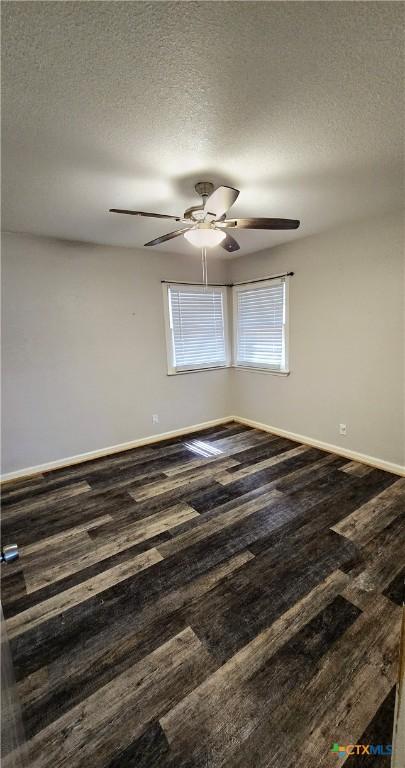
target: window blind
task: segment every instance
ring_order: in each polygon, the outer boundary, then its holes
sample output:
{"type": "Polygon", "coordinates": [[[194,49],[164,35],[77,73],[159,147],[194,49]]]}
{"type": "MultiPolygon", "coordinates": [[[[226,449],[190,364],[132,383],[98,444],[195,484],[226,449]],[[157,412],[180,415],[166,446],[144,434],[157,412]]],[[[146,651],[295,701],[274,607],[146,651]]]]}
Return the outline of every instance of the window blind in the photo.
{"type": "Polygon", "coordinates": [[[235,296],[234,309],[235,313],[236,339],[235,361],[236,365],[271,369],[281,371],[286,371],[286,335],[285,331],[286,323],[285,281],[282,279],[278,281],[274,280],[250,286],[240,286],[234,288],[235,296]]]}
{"type": "Polygon", "coordinates": [[[171,366],[175,371],[199,369],[203,368],[223,366],[228,364],[227,356],[224,314],[224,289],[220,288],[199,286],[183,286],[179,285],[168,287],[169,322],[171,337],[171,366]]]}

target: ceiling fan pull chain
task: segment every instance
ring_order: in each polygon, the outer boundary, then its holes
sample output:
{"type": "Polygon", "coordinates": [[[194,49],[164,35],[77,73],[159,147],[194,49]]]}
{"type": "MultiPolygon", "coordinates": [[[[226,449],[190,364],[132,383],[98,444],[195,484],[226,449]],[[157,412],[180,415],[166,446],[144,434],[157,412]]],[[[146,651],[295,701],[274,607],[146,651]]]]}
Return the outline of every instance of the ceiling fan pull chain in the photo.
{"type": "Polygon", "coordinates": [[[206,247],[202,247],[202,281],[206,288],[208,284],[207,262],[207,251],[206,247]]]}

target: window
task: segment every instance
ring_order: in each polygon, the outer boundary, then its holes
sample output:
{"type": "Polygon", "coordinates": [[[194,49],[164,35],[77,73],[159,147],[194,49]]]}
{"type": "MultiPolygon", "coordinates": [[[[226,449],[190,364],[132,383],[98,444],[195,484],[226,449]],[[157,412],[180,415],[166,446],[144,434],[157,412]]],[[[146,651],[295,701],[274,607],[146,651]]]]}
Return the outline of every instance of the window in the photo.
{"type": "Polygon", "coordinates": [[[288,373],[288,355],[287,322],[288,305],[287,284],[284,278],[233,287],[234,301],[234,364],[238,366],[270,370],[282,373],[288,373]]]}
{"type": "Polygon", "coordinates": [[[176,284],[164,285],[168,356],[168,374],[210,368],[223,367],[229,365],[229,351],[228,347],[226,313],[227,297],[226,288],[209,286],[195,286],[176,284]]]}

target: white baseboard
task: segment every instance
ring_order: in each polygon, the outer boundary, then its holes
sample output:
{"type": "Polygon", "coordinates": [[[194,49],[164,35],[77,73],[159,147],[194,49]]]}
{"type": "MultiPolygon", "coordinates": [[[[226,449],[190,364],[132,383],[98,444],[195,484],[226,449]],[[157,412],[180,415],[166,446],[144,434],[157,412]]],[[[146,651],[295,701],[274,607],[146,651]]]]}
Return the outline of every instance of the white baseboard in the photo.
{"type": "Polygon", "coordinates": [[[3,474],[0,477],[0,482],[2,483],[24,477],[33,476],[50,470],[57,469],[128,450],[145,445],[188,434],[195,431],[199,431],[214,426],[226,423],[233,420],[233,416],[228,416],[215,419],[179,429],[157,434],[97,450],[92,451],[26,468],[3,474]]]}
{"type": "Polygon", "coordinates": [[[342,456],[351,460],[366,464],[388,472],[390,472],[401,476],[405,476],[405,467],[398,464],[393,463],[371,456],[347,449],[306,436],[291,432],[259,422],[237,416],[233,416],[233,420],[242,424],[258,429],[305,444],[342,456]]]}
{"type": "Polygon", "coordinates": [[[354,451],[350,450],[303,435],[295,433],[238,416],[228,416],[193,425],[179,429],[157,434],[97,450],[88,452],[46,463],[6,473],[0,476],[1,483],[25,477],[33,476],[45,472],[65,467],[153,443],[183,435],[233,421],[265,431],[342,456],[351,460],[357,461],[405,477],[405,467],[354,451]]]}

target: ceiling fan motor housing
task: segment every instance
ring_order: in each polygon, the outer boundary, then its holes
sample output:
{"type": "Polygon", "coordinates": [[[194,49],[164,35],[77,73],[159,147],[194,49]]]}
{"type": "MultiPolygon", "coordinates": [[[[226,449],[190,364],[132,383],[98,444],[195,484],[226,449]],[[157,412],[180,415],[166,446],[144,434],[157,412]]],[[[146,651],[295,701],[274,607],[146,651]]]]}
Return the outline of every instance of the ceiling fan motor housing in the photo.
{"type": "Polygon", "coordinates": [[[190,219],[197,222],[205,220],[205,214],[204,207],[206,199],[210,196],[214,190],[214,185],[210,182],[198,182],[195,186],[195,190],[202,198],[202,204],[194,206],[189,207],[184,213],[184,219],[190,219]]]}
{"type": "Polygon", "coordinates": [[[198,182],[195,186],[195,191],[196,191],[198,195],[202,196],[203,198],[208,196],[214,191],[214,187],[213,183],[209,182],[198,182]]]}

